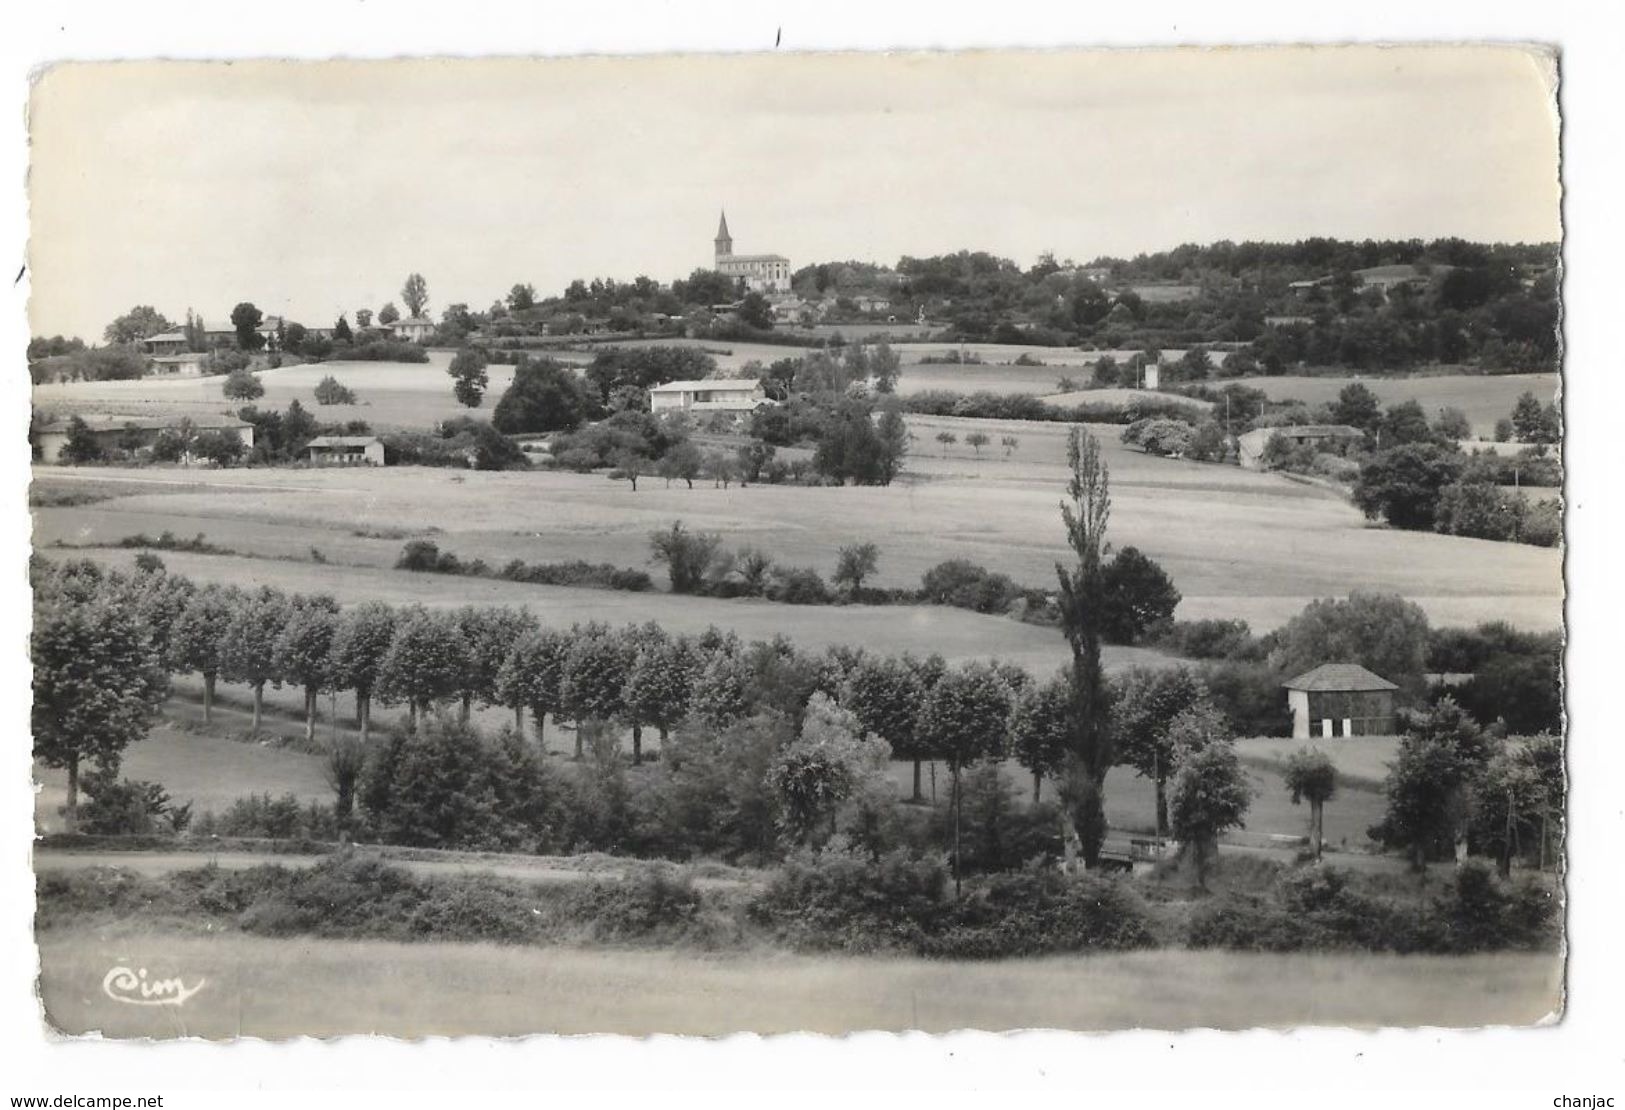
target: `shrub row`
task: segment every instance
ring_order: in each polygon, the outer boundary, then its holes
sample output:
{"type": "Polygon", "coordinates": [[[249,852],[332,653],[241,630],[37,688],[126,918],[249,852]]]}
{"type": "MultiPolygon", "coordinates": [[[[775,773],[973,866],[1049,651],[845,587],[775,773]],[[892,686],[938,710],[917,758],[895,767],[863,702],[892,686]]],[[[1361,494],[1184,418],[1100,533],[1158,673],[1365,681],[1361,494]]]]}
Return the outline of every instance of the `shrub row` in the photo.
{"type": "Polygon", "coordinates": [[[464,561],[450,551],[442,552],[432,540],[412,540],[405,545],[394,568],[418,572],[496,578],[531,584],[622,590],[639,592],[654,588],[650,576],[642,571],[616,567],[611,564],[593,564],[580,560],[549,563],[529,563],[516,559],[495,570],[480,559],[464,561]]]}

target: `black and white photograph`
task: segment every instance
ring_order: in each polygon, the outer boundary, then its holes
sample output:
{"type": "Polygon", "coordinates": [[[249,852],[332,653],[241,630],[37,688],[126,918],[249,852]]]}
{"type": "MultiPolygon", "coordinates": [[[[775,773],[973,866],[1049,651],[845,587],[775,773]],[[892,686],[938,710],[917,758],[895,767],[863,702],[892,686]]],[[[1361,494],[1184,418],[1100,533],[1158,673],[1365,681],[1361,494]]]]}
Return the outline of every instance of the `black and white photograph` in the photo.
{"type": "Polygon", "coordinates": [[[472,56],[68,58],[39,65],[27,84],[27,430],[25,599],[15,618],[28,728],[36,1035],[59,1043],[282,1042],[294,1039],[1073,1031],[1540,1030],[1562,1025],[1571,992],[1569,904],[1607,853],[1575,856],[1570,711],[1568,393],[1567,341],[1561,49],[1553,42],[1444,42],[865,51],[472,56]]]}

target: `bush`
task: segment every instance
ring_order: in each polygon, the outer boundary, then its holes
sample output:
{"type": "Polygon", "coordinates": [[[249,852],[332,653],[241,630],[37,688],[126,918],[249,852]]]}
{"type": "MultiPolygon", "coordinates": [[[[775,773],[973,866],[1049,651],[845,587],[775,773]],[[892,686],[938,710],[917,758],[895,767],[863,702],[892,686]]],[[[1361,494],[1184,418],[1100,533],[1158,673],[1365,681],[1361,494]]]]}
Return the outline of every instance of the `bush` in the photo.
{"type": "Polygon", "coordinates": [[[799,949],[863,952],[896,947],[913,948],[921,931],[938,927],[947,908],[947,871],[941,860],[915,857],[899,850],[876,860],[834,847],[817,854],[794,856],[772,877],[765,890],[750,902],[747,913],[753,920],[772,929],[780,939],[799,949]]]}
{"type": "Polygon", "coordinates": [[[1069,877],[1049,868],[1031,868],[1026,871],[996,875],[953,909],[949,922],[939,933],[923,935],[915,947],[922,955],[960,959],[999,958],[1100,950],[1122,951],[1151,947],[1156,941],[1145,905],[1125,883],[1096,876],[1069,877]]]}
{"type": "Polygon", "coordinates": [[[421,364],[429,361],[428,353],[424,348],[412,342],[387,338],[377,338],[347,346],[336,346],[333,352],[345,361],[373,361],[421,364]]]}
{"type": "Polygon", "coordinates": [[[828,587],[820,575],[812,568],[775,567],[770,572],[766,595],[770,600],[791,604],[814,605],[829,604],[833,599],[828,587]]]}
{"type": "Polygon", "coordinates": [[[315,388],[315,398],[320,405],[353,405],[357,403],[357,396],[352,390],[344,386],[333,377],[329,375],[322,378],[315,388]]]}
{"type": "Polygon", "coordinates": [[[222,391],[225,397],[234,400],[254,400],[264,395],[265,389],[257,376],[247,370],[246,366],[231,370],[222,384],[222,391]]]}
{"type": "Polygon", "coordinates": [[[1173,654],[1195,659],[1255,662],[1262,661],[1267,653],[1263,642],[1251,634],[1248,622],[1238,619],[1205,619],[1193,621],[1172,621],[1158,630],[1154,641],[1156,645],[1173,654]]]}
{"type": "Polygon", "coordinates": [[[1025,592],[1014,581],[1004,574],[993,572],[962,558],[941,563],[927,571],[922,578],[921,595],[928,602],[968,609],[984,613],[1003,613],[1025,592]]]}

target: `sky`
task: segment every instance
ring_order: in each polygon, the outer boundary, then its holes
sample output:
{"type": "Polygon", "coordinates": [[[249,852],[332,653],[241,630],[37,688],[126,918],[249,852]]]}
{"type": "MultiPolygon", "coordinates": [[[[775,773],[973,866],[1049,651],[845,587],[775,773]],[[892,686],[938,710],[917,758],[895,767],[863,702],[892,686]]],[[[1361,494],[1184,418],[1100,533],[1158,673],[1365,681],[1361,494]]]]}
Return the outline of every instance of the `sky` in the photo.
{"type": "Polygon", "coordinates": [[[1221,239],[1460,237],[1488,241],[1553,241],[1561,238],[1554,62],[1513,47],[1321,47],[932,54],[785,54],[604,59],[60,64],[37,79],[29,107],[31,330],[99,340],[107,321],[136,304],[150,304],[178,322],[189,308],[220,327],[238,300],[314,325],[395,300],[409,272],[426,276],[432,317],[454,301],[484,308],[519,281],[553,294],[577,277],[674,279],[710,262],[719,209],[726,208],[737,253],[785,253],[793,264],[848,259],[894,263],[901,256],[985,249],[1029,266],[1043,250],[1080,261],[1221,239]]]}

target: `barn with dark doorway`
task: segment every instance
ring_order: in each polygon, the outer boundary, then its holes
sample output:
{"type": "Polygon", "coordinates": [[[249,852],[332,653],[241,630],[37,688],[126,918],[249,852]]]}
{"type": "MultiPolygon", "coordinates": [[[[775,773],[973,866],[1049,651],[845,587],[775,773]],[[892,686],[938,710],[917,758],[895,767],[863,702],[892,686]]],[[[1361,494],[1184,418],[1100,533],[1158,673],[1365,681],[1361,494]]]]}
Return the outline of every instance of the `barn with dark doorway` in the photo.
{"type": "Polygon", "coordinates": [[[1398,686],[1355,663],[1326,663],[1284,683],[1293,720],[1293,738],[1393,735],[1395,731],[1394,695],[1398,686]]]}

